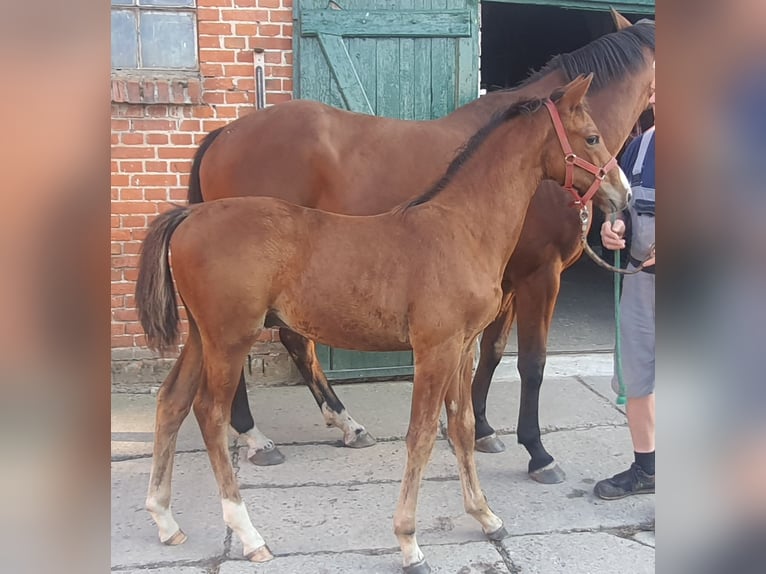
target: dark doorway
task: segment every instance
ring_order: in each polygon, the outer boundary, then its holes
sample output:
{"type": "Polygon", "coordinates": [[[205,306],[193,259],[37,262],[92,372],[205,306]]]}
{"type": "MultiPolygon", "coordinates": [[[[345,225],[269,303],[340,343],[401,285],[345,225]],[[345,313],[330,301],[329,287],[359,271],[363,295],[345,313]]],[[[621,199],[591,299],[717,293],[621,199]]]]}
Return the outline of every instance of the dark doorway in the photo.
{"type": "MultiPolygon", "coordinates": [[[[567,9],[557,7],[485,1],[481,3],[481,88],[487,92],[514,86],[524,80],[531,72],[540,68],[557,54],[570,52],[615,29],[610,12],[567,9]]],[[[563,352],[612,351],[614,342],[614,287],[612,274],[595,264],[584,254],[580,260],[563,274],[560,293],[549,338],[549,352],[563,352]]],[[[600,246],[599,230],[603,219],[600,213],[595,214],[588,242],[594,246],[600,246]]],[[[512,333],[507,350],[512,354],[517,350],[516,334],[512,333]]],[[[645,128],[652,124],[651,111],[641,117],[640,123],[645,128]]],[[[621,13],[633,22],[648,16],[621,13]]],[[[608,261],[613,262],[613,252],[607,251],[603,254],[608,261]]]]}

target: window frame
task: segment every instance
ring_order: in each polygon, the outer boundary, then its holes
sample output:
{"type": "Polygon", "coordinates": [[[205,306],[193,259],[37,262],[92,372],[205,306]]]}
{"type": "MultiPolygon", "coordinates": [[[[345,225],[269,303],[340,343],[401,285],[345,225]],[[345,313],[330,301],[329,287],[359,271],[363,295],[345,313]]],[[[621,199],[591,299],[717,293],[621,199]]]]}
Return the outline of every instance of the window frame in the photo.
{"type": "Polygon", "coordinates": [[[136,67],[116,67],[110,64],[112,74],[165,74],[178,75],[193,74],[199,72],[200,68],[199,39],[199,33],[197,11],[198,0],[191,0],[191,5],[183,6],[179,4],[174,6],[141,4],[141,0],[129,0],[120,4],[110,1],[110,15],[116,11],[133,13],[135,18],[136,56],[136,67]],[[146,12],[176,14],[183,13],[192,15],[192,35],[194,62],[192,67],[150,67],[143,65],[141,22],[141,14],[146,12]]]}

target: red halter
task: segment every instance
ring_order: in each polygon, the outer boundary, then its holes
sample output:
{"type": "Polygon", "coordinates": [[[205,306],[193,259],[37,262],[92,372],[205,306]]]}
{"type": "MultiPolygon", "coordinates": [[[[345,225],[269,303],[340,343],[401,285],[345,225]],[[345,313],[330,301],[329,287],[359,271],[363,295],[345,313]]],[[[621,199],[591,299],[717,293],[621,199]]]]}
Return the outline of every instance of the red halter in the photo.
{"type": "Polygon", "coordinates": [[[545,104],[550,114],[556,132],[565,155],[564,159],[566,166],[565,182],[563,187],[573,195],[575,206],[587,204],[593,197],[598,190],[607,173],[617,165],[617,160],[614,156],[601,168],[575,155],[570,145],[556,106],[550,99],[545,99],[545,104]],[[573,186],[574,166],[578,166],[595,176],[593,183],[584,195],[580,196],[573,186]]]}

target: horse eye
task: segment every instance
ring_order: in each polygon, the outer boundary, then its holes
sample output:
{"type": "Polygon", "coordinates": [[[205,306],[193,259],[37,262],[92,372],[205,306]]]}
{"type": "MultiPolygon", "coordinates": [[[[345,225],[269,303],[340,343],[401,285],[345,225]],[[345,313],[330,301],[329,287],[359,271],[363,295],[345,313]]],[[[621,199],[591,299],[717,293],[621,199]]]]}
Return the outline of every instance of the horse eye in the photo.
{"type": "Polygon", "coordinates": [[[586,138],[586,142],[590,145],[594,145],[599,144],[600,140],[599,136],[595,135],[586,138]]]}

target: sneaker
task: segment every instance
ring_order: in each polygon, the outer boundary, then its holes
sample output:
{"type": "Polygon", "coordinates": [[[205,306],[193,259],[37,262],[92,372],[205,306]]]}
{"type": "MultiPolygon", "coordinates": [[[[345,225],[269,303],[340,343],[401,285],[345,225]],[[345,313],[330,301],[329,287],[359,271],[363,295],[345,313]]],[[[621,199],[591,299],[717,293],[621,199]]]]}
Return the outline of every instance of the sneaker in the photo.
{"type": "Polygon", "coordinates": [[[614,500],[623,498],[629,495],[655,493],[655,476],[646,474],[641,467],[634,462],[629,469],[610,478],[600,481],[595,485],[594,490],[595,495],[604,500],[614,500]]]}

